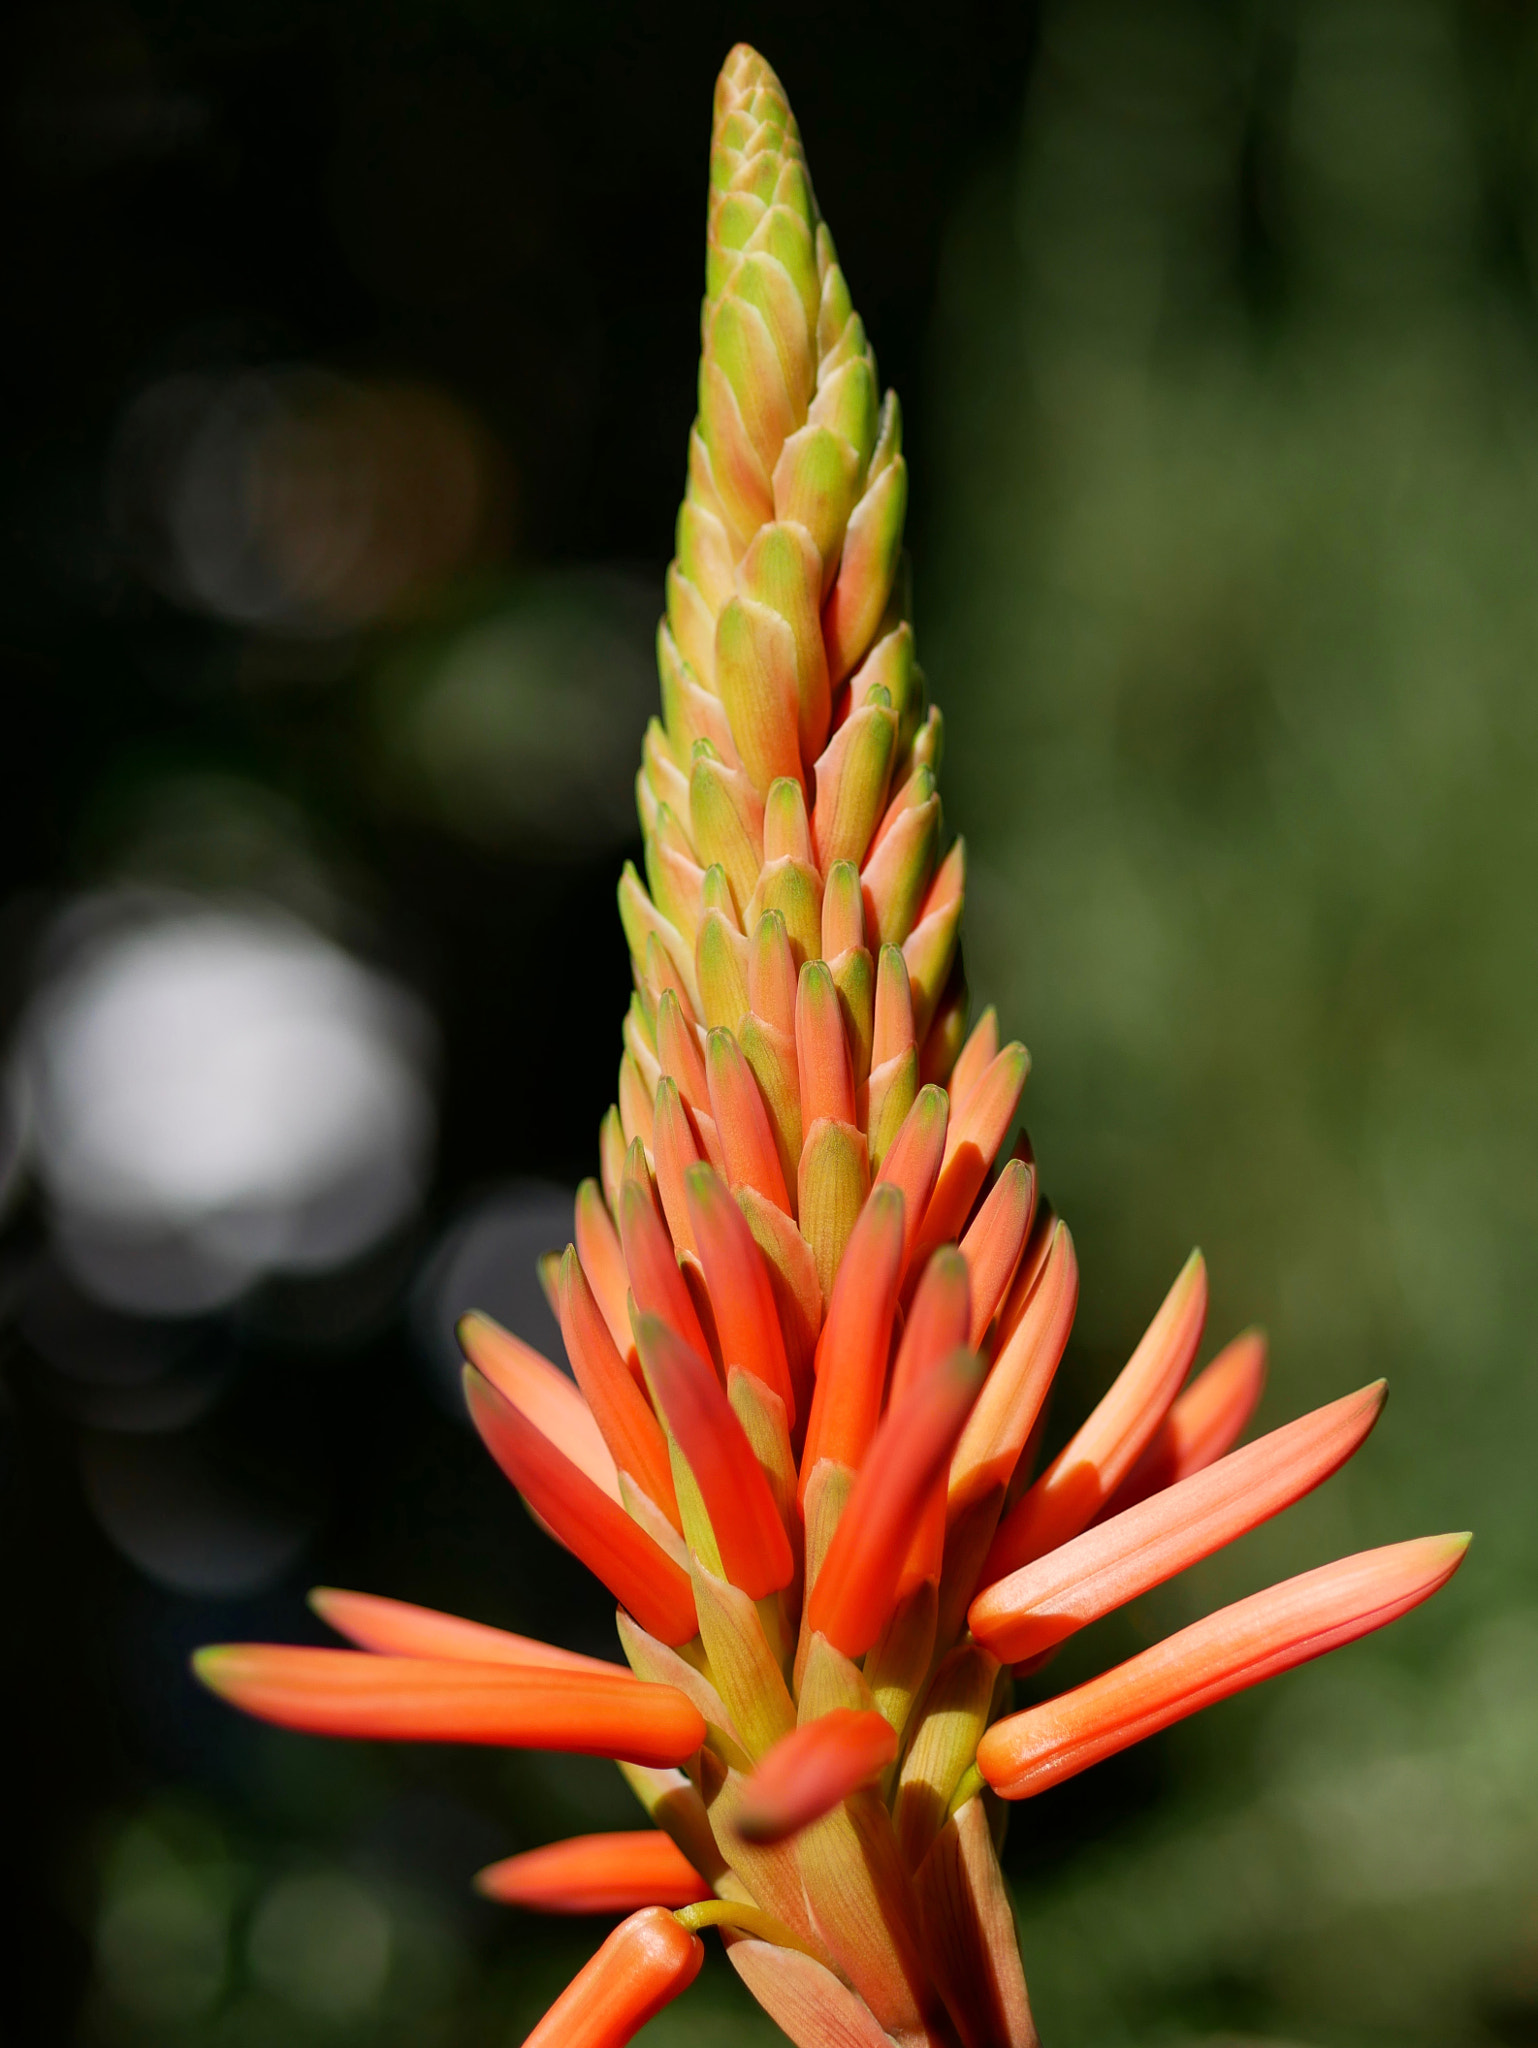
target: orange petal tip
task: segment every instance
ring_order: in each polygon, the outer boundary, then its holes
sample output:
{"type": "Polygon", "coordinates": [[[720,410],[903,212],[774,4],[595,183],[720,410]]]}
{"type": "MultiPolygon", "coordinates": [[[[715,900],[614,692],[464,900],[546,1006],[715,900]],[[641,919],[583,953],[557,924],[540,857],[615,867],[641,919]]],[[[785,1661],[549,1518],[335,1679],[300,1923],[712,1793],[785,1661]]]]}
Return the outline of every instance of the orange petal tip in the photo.
{"type": "Polygon", "coordinates": [[[665,1831],[647,1829],[576,1837],[512,1856],[484,1868],[474,1879],[476,1890],[497,1902],[531,1910],[565,1914],[626,1914],[647,1906],[684,1907],[713,1898],[712,1889],[665,1831]]]}
{"type": "Polygon", "coordinates": [[[667,1685],[647,1685],[617,1666],[604,1672],[389,1655],[354,1650],[261,1644],[225,1644],[202,1649],[192,1658],[195,1676],[223,1699],[260,1719],[295,1730],[355,1739],[440,1741],[594,1754],[651,1766],[677,1765],[691,1757],[706,1735],[704,1719],[682,1693],[667,1685]]]}
{"type": "Polygon", "coordinates": [[[654,2016],[687,1988],[699,1971],[705,1953],[702,1941],[663,1907],[653,1905],[631,1915],[618,1926],[527,2037],[523,2048],[621,2048],[654,2016]]]}
{"type": "Polygon", "coordinates": [[[789,1732],[769,1749],[745,1783],[733,1826],[745,1840],[763,1845],[782,1841],[821,1818],[893,1762],[897,1753],[897,1733],[879,1712],[867,1709],[837,1708],[789,1732]]]}
{"type": "Polygon", "coordinates": [[[1074,1690],[994,1724],[979,1742],[977,1764],[990,1785],[1006,1799],[1028,1798],[1211,1704],[1384,1626],[1429,1598],[1457,1571],[1471,1539],[1468,1531],[1404,1542],[1351,1556],[1259,1592],[1204,1619],[1074,1690]]]}

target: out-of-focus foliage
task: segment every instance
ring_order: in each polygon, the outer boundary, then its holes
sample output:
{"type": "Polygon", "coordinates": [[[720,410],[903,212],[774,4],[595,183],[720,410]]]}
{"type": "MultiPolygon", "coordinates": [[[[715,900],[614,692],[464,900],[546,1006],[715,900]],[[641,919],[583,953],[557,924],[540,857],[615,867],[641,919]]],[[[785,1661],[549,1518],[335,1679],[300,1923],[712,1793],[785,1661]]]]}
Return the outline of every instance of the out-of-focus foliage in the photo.
{"type": "Polygon", "coordinates": [[[1374,1442],[1323,1495],[1149,1604],[1148,1635],[1351,1545],[1473,1524],[1479,1535],[1464,1579],[1425,1615],[1184,1729],[1163,1751],[1163,1802],[1097,1816],[1098,1840],[1043,1858],[1051,1801],[1015,1818],[1022,1927],[1043,2037],[1056,2048],[1196,2038],[1487,2045],[1538,2039],[1538,1525],[1533,1512],[1538,1218],[1538,947],[1538,26],[1531,9],[1461,9],[1427,0],[1313,0],[1288,8],[1218,10],[1167,0],[1081,0],[1049,7],[1019,155],[956,222],[933,357],[945,445],[922,625],[950,722],[949,800],[975,856],[968,968],[1036,1055],[1029,1114],[1047,1186],[1081,1241],[1081,1388],[1101,1385],[1194,1239],[1211,1260],[1216,1337],[1259,1319],[1274,1339],[1270,1422],[1386,1372],[1394,1395],[1374,1442]]]}

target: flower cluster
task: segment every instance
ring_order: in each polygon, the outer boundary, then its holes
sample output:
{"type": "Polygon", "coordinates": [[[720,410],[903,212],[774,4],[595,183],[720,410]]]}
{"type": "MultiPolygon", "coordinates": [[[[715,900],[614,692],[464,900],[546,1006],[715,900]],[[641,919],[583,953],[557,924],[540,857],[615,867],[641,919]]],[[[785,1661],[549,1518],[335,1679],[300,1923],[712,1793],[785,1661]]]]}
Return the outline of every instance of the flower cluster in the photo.
{"type": "Polygon", "coordinates": [[[1022,2048],[1036,2039],[998,1849],[1008,1808],[1203,1706],[1380,1625],[1425,1598],[1457,1568],[1466,1538],[1425,1538],[1339,1561],[1239,1602],[1078,1687],[1017,1712],[1011,1686],[1069,1636],[1280,1511],[1339,1468],[1372,1429],[1384,1392],[1372,1385],[1237,1450],[1265,1378],[1263,1340],[1242,1334],[1193,1377],[1208,1296],[1202,1258],[1193,1253],[1116,1381],[1062,1452],[1036,1470],[1044,1404],[1075,1316],[1078,1276],[1072,1236],[1044,1199],[1025,1139],[1008,1148],[1030,1062],[987,1010],[970,1030],[959,947],[965,851],[945,841],[936,783],[944,730],[915,659],[901,544],[907,482],[898,405],[887,393],[814,198],[794,120],[773,71],[739,46],[716,88],[698,407],[658,649],[663,715],[648,728],[638,785],[647,877],[626,868],[619,903],[635,976],[615,1104],[600,1131],[601,1174],[577,1192],[572,1245],[543,1265],[571,1375],[478,1314],[461,1324],[468,1406],[481,1436],[536,1518],[614,1593],[627,1669],[380,1597],[322,1589],[313,1604],[353,1649],[225,1645],[199,1654],[203,1681],[247,1710],[288,1727],[352,1736],[526,1745],[616,1758],[653,1825],[534,1850],[481,1873],[485,1891],[528,1908],[628,1915],[529,2038],[543,2048],[614,2048],[691,1981],[713,1924],[753,1995],[796,2043],[1022,2048]]]}

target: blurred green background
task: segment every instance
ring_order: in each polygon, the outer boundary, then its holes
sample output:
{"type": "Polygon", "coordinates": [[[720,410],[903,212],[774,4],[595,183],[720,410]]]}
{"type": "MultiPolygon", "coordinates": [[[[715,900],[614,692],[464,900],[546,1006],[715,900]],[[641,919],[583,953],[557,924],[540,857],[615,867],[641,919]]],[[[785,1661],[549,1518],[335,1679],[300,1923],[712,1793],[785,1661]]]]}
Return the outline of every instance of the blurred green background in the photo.
{"type": "MultiPolygon", "coordinates": [[[[544,1342],[529,1273],[609,1101],[626,977],[611,883],[633,833],[629,788],[691,401],[699,210],[713,66],[746,33],[783,71],[860,306],[909,419],[919,635],[947,725],[946,803],[972,854],[966,948],[974,987],[1033,1048],[1028,1117],[1047,1186],[1078,1238],[1084,1293],[1053,1427],[1066,1432],[1117,1368],[1193,1241],[1210,1260],[1214,1342],[1257,1320],[1274,1343],[1265,1424],[1386,1373],[1393,1397],[1371,1445],[1320,1495],[1065,1653],[1054,1686],[1253,1588],[1349,1548],[1472,1523],[1479,1540],[1451,1590],[1395,1629],[1131,1752],[1015,1813],[1007,1853],[1046,2047],[1490,2048],[1538,2041],[1538,1267],[1538,691],[1538,10],[1420,0],[1063,0],[1025,11],[691,9],[269,5],[37,8],[11,29],[5,201],[13,264],[0,643],[7,702],[0,935],[11,1079],[0,1149],[6,1737],[16,1785],[8,2040],[98,2048],[472,2048],[517,2040],[603,1931],[520,1920],[468,1893],[481,1862],[569,1831],[634,1822],[618,1776],[586,1760],[326,1746],[236,1722],[186,1683],[186,1650],[222,1634],[319,1639],[301,1597],[317,1579],[401,1594],[597,1649],[606,1603],[531,1530],[452,1413],[450,1319],[467,1292],[544,1342]],[[152,1221],[105,1225],[78,1155],[112,1164],[109,1079],[54,1052],[120,930],[157,937],[209,911],[350,989],[351,1061],[394,1105],[396,1202],[367,1216],[311,1155],[232,1165],[225,1210],[197,1209],[168,1152],[152,1221]]],[[[778,2039],[714,1956],[699,1988],[646,2032],[659,2048],[778,2039]]]]}
{"type": "Polygon", "coordinates": [[[1180,1732],[1145,1813],[1022,1882],[1021,1907],[1044,2038],[1091,2044],[1218,2031],[1319,2043],[1538,2040],[1538,1527],[1533,1494],[1538,1120],[1538,325],[1538,39],[1530,10],[1338,1],[1231,17],[1199,6],[1049,7],[1019,150],[959,214],[949,242],[930,359],[944,452],[925,649],[948,694],[950,802],[976,850],[969,928],[973,972],[1033,1045],[1032,1134],[1084,1255],[1079,1362],[1092,1378],[1111,1365],[1192,1240],[1208,1253],[1218,1334],[1258,1319],[1274,1340],[1268,1419],[1387,1374],[1391,1401],[1371,1447],[1324,1493],[1153,1602],[1153,1630],[1350,1546],[1473,1523],[1477,1543],[1453,1593],[1404,1626],[1180,1732]]]}

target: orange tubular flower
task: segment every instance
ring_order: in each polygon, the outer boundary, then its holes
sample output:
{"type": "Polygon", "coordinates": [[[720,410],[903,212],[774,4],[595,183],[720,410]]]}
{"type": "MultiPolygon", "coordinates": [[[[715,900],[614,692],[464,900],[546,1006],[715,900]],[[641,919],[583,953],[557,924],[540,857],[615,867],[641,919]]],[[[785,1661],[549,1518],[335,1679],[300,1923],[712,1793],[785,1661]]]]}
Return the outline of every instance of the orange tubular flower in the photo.
{"type": "Polygon", "coordinates": [[[482,1891],[528,1910],[629,1913],[529,2038],[539,2048],[617,2048],[694,1978],[712,1924],[749,1991],[802,2048],[1033,2048],[1036,2037],[998,1853],[1005,1808],[1186,1715],[1395,1618],[1449,1578],[1467,1539],[1433,1537],[1346,1559],[1244,1599],[1060,1697],[1011,1713],[1009,1672],[1289,1506],[1354,1454],[1382,1409],[1380,1384],[1237,1448],[1265,1383],[1265,1342],[1247,1332],[1190,1379],[1206,1321],[1207,1273],[1194,1252],[1123,1370],[1059,1456],[1035,1475],[1033,1448],[1079,1300],[1078,1256],[1014,1124],[1031,1062],[988,1009],[969,1032],[960,946],[966,860],[945,837],[936,783],[943,728],[917,664],[901,546],[907,484],[899,406],[881,388],[781,85],[761,57],[739,45],[715,91],[699,399],[658,647],[662,715],[647,728],[637,795],[647,859],[618,889],[634,982],[614,1103],[600,1130],[600,1174],[577,1190],[571,1246],[542,1266],[574,1377],[474,1312],[460,1324],[471,1419],[538,1522],[610,1588],[629,1669],[380,1596],[320,1588],[313,1606],[352,1649],[223,1646],[198,1653],[198,1676],[244,1710],[292,1729],[356,1737],[540,1746],[618,1759],[652,1829],[549,1845],[483,1871],[482,1891]]]}
{"type": "Polygon", "coordinates": [[[774,1843],[790,1837],[832,1811],[897,1758],[897,1735],[890,1722],[877,1711],[834,1708],[785,1735],[766,1755],[747,1782],[732,1825],[750,1843],[774,1843]]]}
{"type": "Polygon", "coordinates": [[[474,1882],[483,1894],[502,1903],[551,1913],[588,1914],[628,1913],[647,1906],[679,1907],[712,1899],[713,1891],[668,1834],[657,1829],[577,1837],[505,1859],[481,1871],[474,1882]]]}
{"type": "Polygon", "coordinates": [[[703,1943],[670,1913],[655,1905],[634,1913],[615,1930],[527,2038],[525,2048],[621,2048],[652,2018],[692,1983],[703,1961],[703,1943]]]}

